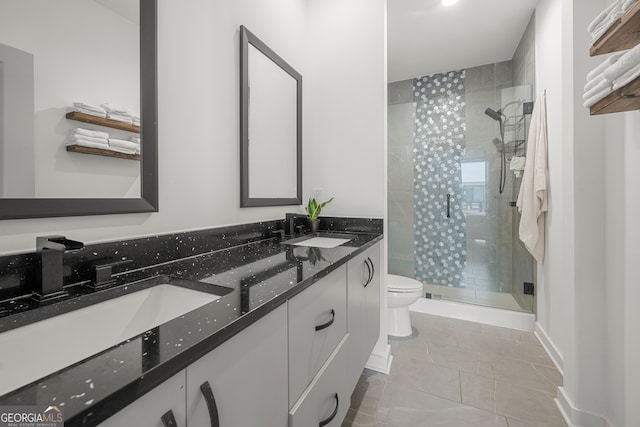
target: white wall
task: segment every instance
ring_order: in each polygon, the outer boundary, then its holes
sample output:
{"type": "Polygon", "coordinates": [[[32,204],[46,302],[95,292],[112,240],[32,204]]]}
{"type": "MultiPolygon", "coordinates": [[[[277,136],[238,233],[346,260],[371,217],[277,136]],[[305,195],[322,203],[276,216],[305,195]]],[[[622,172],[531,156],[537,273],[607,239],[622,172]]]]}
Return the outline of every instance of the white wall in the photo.
{"type": "MultiPolygon", "coordinates": [[[[625,216],[624,257],[624,279],[622,283],[622,290],[623,294],[617,301],[621,301],[624,306],[624,316],[623,321],[612,325],[612,329],[623,337],[619,342],[623,345],[622,358],[624,362],[623,369],[624,385],[622,402],[624,418],[622,422],[616,425],[640,425],[640,406],[637,401],[640,394],[640,342],[638,331],[640,323],[640,310],[637,305],[640,300],[640,286],[638,286],[638,260],[640,260],[640,224],[638,220],[638,212],[640,212],[640,191],[637,186],[640,181],[640,170],[638,166],[640,159],[640,111],[624,113],[624,139],[606,141],[617,145],[611,145],[611,150],[616,150],[619,143],[624,149],[624,161],[613,167],[618,168],[623,163],[624,173],[623,182],[618,183],[620,187],[624,188],[624,203],[618,206],[624,207],[625,216]]],[[[612,399],[618,399],[619,394],[615,394],[612,399]]],[[[615,384],[616,379],[612,378],[610,383],[615,384]]],[[[617,364],[615,359],[612,364],[617,364]]]]}
{"type": "Polygon", "coordinates": [[[386,95],[385,66],[384,2],[357,0],[325,2],[310,0],[306,3],[298,0],[195,0],[188,2],[159,2],[158,47],[159,65],[159,169],[160,209],[159,213],[1,221],[0,226],[0,253],[28,252],[34,250],[36,236],[57,233],[88,243],[285,217],[284,212],[304,212],[301,206],[239,209],[239,25],[245,25],[303,75],[304,125],[304,199],[312,188],[323,187],[323,199],[336,195],[336,200],[325,209],[326,215],[345,215],[382,218],[384,214],[385,118],[386,95]]]}
{"type": "Polygon", "coordinates": [[[607,222],[606,263],[607,339],[605,345],[609,352],[605,369],[608,373],[607,390],[608,401],[607,414],[612,426],[640,425],[640,409],[637,403],[637,398],[640,394],[640,371],[637,365],[640,355],[640,345],[636,325],[640,324],[640,314],[637,303],[640,293],[637,277],[637,263],[640,258],[640,251],[637,243],[640,238],[640,227],[637,220],[640,207],[640,194],[636,184],[640,179],[637,164],[640,159],[640,113],[636,111],[606,116],[606,173],[607,195],[606,208],[607,222]]]}
{"type": "Polygon", "coordinates": [[[540,0],[536,14],[536,55],[537,83],[540,90],[547,89],[549,137],[550,211],[547,217],[547,244],[545,261],[538,269],[538,331],[556,353],[556,359],[564,370],[564,385],[559,391],[559,401],[573,426],[623,426],[640,425],[637,397],[640,393],[640,372],[635,363],[640,356],[640,344],[634,329],[640,320],[636,304],[640,292],[634,277],[634,265],[640,257],[637,242],[640,237],[637,219],[640,195],[632,186],[640,177],[637,166],[640,159],[640,120],[637,113],[618,113],[606,116],[590,116],[581,103],[586,73],[607,57],[589,58],[587,24],[609,3],[602,0],[540,0]]]}
{"type": "Polygon", "coordinates": [[[571,338],[573,320],[573,307],[570,289],[563,277],[565,265],[571,264],[570,252],[565,250],[565,212],[571,208],[565,204],[571,189],[565,189],[565,170],[568,175],[573,165],[564,159],[563,124],[565,117],[565,110],[563,106],[563,72],[562,47],[559,42],[562,38],[562,6],[559,0],[541,0],[536,10],[535,28],[536,48],[536,86],[539,94],[546,90],[548,130],[548,162],[550,179],[549,202],[549,210],[546,217],[545,255],[544,264],[538,265],[537,284],[537,329],[549,339],[557,348],[556,362],[562,368],[565,349],[564,343],[568,342],[571,338]]]}
{"type": "Polygon", "coordinates": [[[305,132],[305,195],[315,188],[323,188],[323,198],[336,197],[327,208],[327,214],[346,216],[381,218],[385,216],[386,120],[386,79],[385,0],[308,0],[307,29],[308,47],[307,66],[314,71],[305,78],[304,128],[305,132]]]}

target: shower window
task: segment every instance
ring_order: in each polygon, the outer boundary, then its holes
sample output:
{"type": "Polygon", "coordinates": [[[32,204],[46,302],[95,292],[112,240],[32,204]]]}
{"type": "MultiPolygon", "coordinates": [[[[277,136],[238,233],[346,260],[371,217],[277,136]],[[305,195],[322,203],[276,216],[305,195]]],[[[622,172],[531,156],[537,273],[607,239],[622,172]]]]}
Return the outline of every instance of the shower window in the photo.
{"type": "Polygon", "coordinates": [[[487,204],[486,201],[486,184],[487,180],[486,171],[486,161],[467,161],[461,163],[461,169],[462,187],[464,195],[462,208],[465,215],[485,215],[487,204]]]}

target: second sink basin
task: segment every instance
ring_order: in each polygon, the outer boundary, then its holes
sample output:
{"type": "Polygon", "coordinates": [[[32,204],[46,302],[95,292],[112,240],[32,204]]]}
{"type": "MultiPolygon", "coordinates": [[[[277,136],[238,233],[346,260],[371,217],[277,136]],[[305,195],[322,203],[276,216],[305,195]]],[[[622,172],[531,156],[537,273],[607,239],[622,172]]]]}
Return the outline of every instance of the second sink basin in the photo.
{"type": "Polygon", "coordinates": [[[316,247],[323,248],[334,248],[353,239],[326,237],[313,237],[311,238],[294,243],[292,243],[293,245],[302,246],[316,247]]]}
{"type": "Polygon", "coordinates": [[[356,237],[348,234],[343,234],[322,232],[322,233],[307,235],[283,241],[282,243],[299,246],[323,248],[334,248],[350,241],[356,237]]]}
{"type": "Polygon", "coordinates": [[[64,368],[195,309],[220,298],[220,296],[169,284],[160,284],[150,288],[144,289],[2,333],[0,333],[0,379],[0,396],[17,388],[64,368]]]}

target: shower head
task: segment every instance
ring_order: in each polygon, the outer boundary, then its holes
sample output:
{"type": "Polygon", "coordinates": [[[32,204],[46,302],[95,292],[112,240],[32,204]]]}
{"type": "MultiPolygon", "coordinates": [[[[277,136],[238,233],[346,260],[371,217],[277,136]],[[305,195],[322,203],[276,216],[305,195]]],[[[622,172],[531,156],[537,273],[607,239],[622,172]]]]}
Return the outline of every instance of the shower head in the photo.
{"type": "Polygon", "coordinates": [[[501,110],[495,111],[492,109],[488,107],[485,111],[484,113],[491,118],[497,121],[501,121],[502,119],[502,115],[501,110]]]}

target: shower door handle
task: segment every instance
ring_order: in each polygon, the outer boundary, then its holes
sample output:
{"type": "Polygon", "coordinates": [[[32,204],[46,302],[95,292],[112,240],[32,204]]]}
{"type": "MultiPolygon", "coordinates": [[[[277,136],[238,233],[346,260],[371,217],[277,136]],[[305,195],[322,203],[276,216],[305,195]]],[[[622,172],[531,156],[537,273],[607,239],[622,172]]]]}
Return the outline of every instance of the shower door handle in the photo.
{"type": "Polygon", "coordinates": [[[446,197],[447,202],[446,205],[446,217],[449,218],[451,217],[450,212],[450,206],[451,198],[451,194],[447,194],[446,197]]]}

